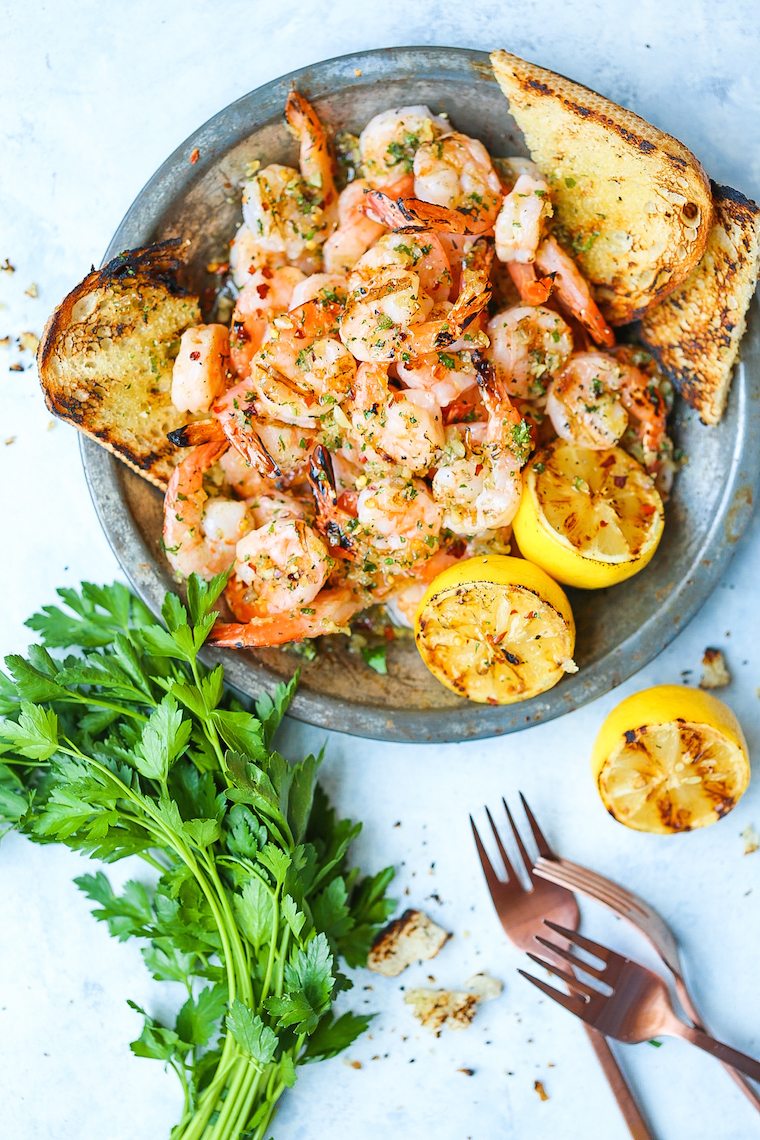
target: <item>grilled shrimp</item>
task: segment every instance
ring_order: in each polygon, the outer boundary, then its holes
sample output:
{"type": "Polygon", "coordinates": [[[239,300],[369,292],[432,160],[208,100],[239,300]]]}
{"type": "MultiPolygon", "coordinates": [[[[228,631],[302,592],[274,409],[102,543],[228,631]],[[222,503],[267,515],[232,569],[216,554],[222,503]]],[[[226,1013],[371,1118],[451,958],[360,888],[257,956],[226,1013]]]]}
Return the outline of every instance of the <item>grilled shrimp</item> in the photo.
{"type": "Polygon", "coordinates": [[[240,293],[233,311],[231,324],[230,351],[233,368],[239,377],[244,378],[250,374],[250,362],[261,346],[269,329],[270,321],[276,316],[286,312],[291,306],[294,292],[299,285],[309,280],[298,268],[289,265],[274,269],[264,266],[252,272],[247,283],[240,293]]]}
{"type": "Polygon", "coordinates": [[[209,498],[203,486],[203,476],[221,457],[228,445],[225,441],[201,445],[193,449],[173,471],[167,490],[164,505],[163,544],[170,566],[185,579],[193,572],[207,580],[229,568],[235,560],[236,543],[251,529],[252,521],[246,503],[219,497],[209,498]]]}
{"type": "Polygon", "coordinates": [[[552,217],[553,211],[548,183],[536,168],[532,173],[524,172],[519,174],[511,191],[505,196],[494,227],[496,255],[502,262],[533,263],[542,236],[546,220],[552,217]]]}
{"type": "Polygon", "coordinates": [[[179,351],[173,365],[171,396],[172,403],[178,410],[196,413],[208,411],[214,400],[226,390],[230,359],[229,329],[220,324],[211,324],[189,328],[181,335],[179,351]]]}
{"type": "Polygon", "coordinates": [[[353,438],[345,441],[344,446],[355,461],[391,462],[401,465],[413,472],[425,472],[430,466],[437,451],[443,444],[444,438],[440,406],[430,392],[419,390],[394,391],[388,385],[388,365],[364,362],[360,366],[356,375],[352,397],[341,406],[349,421],[353,438]]]}
{"type": "Polygon", "coordinates": [[[237,543],[234,573],[239,582],[247,587],[246,598],[256,609],[259,614],[289,613],[312,602],[323,587],[334,564],[324,543],[316,531],[301,518],[281,515],[250,532],[237,543]]]}
{"type": "Polygon", "coordinates": [[[472,389],[477,384],[477,375],[470,351],[441,351],[421,355],[412,359],[407,363],[396,363],[396,370],[400,379],[408,388],[424,390],[431,393],[441,409],[446,408],[455,401],[465,392],[472,389]]]}
{"type": "Polygon", "coordinates": [[[628,426],[630,413],[635,422],[635,427],[644,448],[648,466],[652,465],[665,437],[665,405],[658,389],[642,371],[633,365],[600,352],[589,352],[573,356],[560,374],[552,383],[546,405],[546,410],[558,435],[579,446],[600,450],[614,446],[620,441],[628,426]]]}
{"type": "Polygon", "coordinates": [[[288,123],[300,140],[300,174],[291,168],[273,163],[256,173],[243,189],[243,218],[259,249],[267,254],[283,255],[292,263],[317,249],[329,236],[337,219],[337,197],[325,132],[313,108],[297,91],[291,91],[286,104],[286,116],[288,123]]]}
{"type": "Polygon", "coordinates": [[[511,397],[534,399],[544,394],[549,381],[564,365],[572,352],[573,344],[569,327],[559,314],[539,306],[517,306],[498,313],[488,323],[487,330],[491,343],[485,354],[492,361],[497,378],[502,381],[511,397]]]}
{"type": "Polygon", "coordinates": [[[395,361],[408,362],[417,356],[453,346],[486,305],[490,297],[489,272],[492,252],[483,241],[475,243],[463,263],[461,289],[453,305],[443,301],[435,302],[424,286],[439,295],[450,285],[445,268],[448,264],[442,245],[433,234],[394,234],[380,240],[387,243],[379,255],[372,249],[360,260],[349,278],[349,297],[341,321],[340,336],[355,357],[363,361],[388,362],[395,361]],[[405,258],[415,269],[398,267],[399,258],[405,258]],[[376,266],[383,258],[390,263],[382,269],[376,266]],[[414,261],[418,251],[427,251],[425,256],[414,261]],[[375,266],[370,271],[369,258],[375,266]]]}
{"type": "Polygon", "coordinates": [[[237,648],[273,646],[329,634],[349,632],[348,621],[370,603],[370,597],[356,583],[346,583],[339,586],[322,590],[309,604],[283,612],[275,612],[262,616],[258,613],[256,604],[247,600],[248,593],[245,584],[234,578],[226,588],[225,595],[234,615],[240,619],[239,623],[216,623],[208,642],[220,647],[237,648]]]}
{"type": "Polygon", "coordinates": [[[495,530],[508,526],[517,511],[522,491],[521,469],[529,454],[529,433],[517,410],[513,407],[503,384],[497,379],[486,361],[479,368],[478,382],[488,417],[487,422],[451,426],[446,429],[446,445],[432,482],[434,499],[444,508],[443,525],[456,534],[473,535],[485,530],[495,530]]]}
{"type": "Polygon", "coordinates": [[[501,183],[486,149],[479,141],[459,133],[452,133],[447,136],[424,144],[419,148],[414,158],[415,194],[416,198],[458,213],[468,220],[468,232],[476,234],[484,232],[494,224],[502,201],[501,183]]]}
{"type": "Polygon", "coordinates": [[[415,156],[420,146],[450,132],[451,128],[446,120],[434,115],[427,106],[416,105],[386,110],[376,115],[367,123],[359,138],[359,143],[363,172],[370,185],[374,187],[386,186],[395,182],[403,175],[412,173],[415,156]]]}
{"type": "Polygon", "coordinates": [[[560,302],[583,326],[590,334],[595,343],[614,348],[615,340],[613,331],[607,324],[591,295],[590,288],[573,259],[566,253],[553,237],[548,237],[542,242],[537,251],[535,261],[537,268],[546,275],[553,275],[555,293],[560,302]]]}
{"type": "MultiPolygon", "coordinates": [[[[385,224],[368,217],[364,209],[366,192],[372,188],[368,179],[357,179],[347,185],[340,195],[338,201],[338,228],[328,239],[323,248],[324,264],[327,272],[348,274],[359,259],[385,231],[385,224]]],[[[407,174],[384,188],[384,193],[392,199],[413,194],[413,175],[407,174]]]]}

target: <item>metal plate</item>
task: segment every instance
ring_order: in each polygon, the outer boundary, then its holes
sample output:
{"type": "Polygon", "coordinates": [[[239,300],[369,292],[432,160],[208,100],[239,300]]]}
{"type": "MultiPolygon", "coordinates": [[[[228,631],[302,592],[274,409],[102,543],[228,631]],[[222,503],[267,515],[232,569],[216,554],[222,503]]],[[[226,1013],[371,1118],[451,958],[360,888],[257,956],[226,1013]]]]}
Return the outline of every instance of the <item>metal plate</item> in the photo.
{"type": "MultiPolygon", "coordinates": [[[[332,638],[315,662],[302,662],[302,682],[290,713],[308,723],[357,735],[396,741],[459,741],[503,734],[564,714],[618,685],[658,654],[690,619],[716,586],[750,515],[760,476],[760,312],[754,299],[725,418],[717,427],[707,428],[678,400],[671,432],[688,459],[676,481],[662,541],[653,562],[638,576],[612,589],[590,592],[568,590],[577,624],[577,674],[565,677],[551,692],[515,706],[478,706],[450,693],[428,673],[411,641],[389,645],[387,677],[377,675],[339,638],[332,638]]],[[[211,119],[173,153],[141,192],[111,241],[106,260],[127,249],[176,235],[189,240],[188,283],[208,299],[214,281],[204,270],[210,260],[223,257],[240,218],[238,184],[249,159],[298,165],[296,145],[284,127],[283,108],[292,83],[315,103],[319,113],[333,129],[358,131],[373,114],[388,107],[426,102],[434,112],[446,111],[457,128],[482,139],[496,157],[527,151],[483,53],[464,49],[396,48],[344,56],[285,76],[240,99],[211,119]],[[189,157],[196,146],[201,157],[194,165],[189,157]]],[[[150,608],[158,614],[165,591],[177,588],[159,545],[162,522],[162,495],[95,443],[82,436],[81,453],[90,490],[102,527],[127,577],[150,608]]],[[[206,661],[223,661],[228,679],[242,694],[255,695],[293,673],[297,663],[293,655],[278,649],[254,651],[208,651],[206,661]]]]}

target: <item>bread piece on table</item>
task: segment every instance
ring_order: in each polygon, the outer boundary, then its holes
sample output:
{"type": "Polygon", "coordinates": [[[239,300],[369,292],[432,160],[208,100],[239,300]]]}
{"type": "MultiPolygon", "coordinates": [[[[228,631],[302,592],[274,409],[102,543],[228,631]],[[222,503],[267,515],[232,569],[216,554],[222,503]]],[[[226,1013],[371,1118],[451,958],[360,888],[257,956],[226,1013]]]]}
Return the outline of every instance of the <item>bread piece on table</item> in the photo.
{"type": "Polygon", "coordinates": [[[400,918],[392,921],[376,936],[368,956],[367,965],[369,969],[389,977],[396,977],[408,966],[417,960],[426,960],[435,956],[449,938],[449,934],[430,919],[424,912],[409,909],[400,918]]]}
{"type": "Polygon", "coordinates": [[[446,1027],[454,1030],[467,1028],[473,1020],[480,999],[476,994],[463,991],[454,991],[423,989],[414,989],[406,992],[404,1000],[406,1004],[412,1005],[414,1016],[418,1018],[424,1027],[439,1037],[442,1028],[446,1027]]]}
{"type": "Polygon", "coordinates": [[[705,252],[699,264],[685,282],[642,319],[639,330],[641,339],[654,354],[663,370],[675,383],[686,402],[696,409],[705,424],[718,424],[725,409],[733,368],[746,324],[746,313],[755,291],[760,265],[760,210],[756,204],[731,188],[713,184],[715,216],[705,252]]]}
{"type": "Polygon", "coordinates": [[[594,289],[595,297],[608,321],[615,326],[631,322],[679,285],[697,265],[703,253],[711,225],[712,206],[709,182],[701,165],[685,146],[639,117],[585,87],[501,50],[490,55],[494,71],[534,161],[549,181],[558,224],[555,232],[567,245],[594,289]]]}
{"type": "Polygon", "coordinates": [[[199,299],[183,290],[176,281],[181,241],[174,240],[124,253],[99,270],[94,270],[63,300],[48,321],[38,349],[37,360],[45,401],[51,412],[93,438],[158,487],[165,489],[179,453],[165,435],[185,423],[188,414],[176,411],[171,402],[172,366],[182,331],[200,321],[199,299]]]}

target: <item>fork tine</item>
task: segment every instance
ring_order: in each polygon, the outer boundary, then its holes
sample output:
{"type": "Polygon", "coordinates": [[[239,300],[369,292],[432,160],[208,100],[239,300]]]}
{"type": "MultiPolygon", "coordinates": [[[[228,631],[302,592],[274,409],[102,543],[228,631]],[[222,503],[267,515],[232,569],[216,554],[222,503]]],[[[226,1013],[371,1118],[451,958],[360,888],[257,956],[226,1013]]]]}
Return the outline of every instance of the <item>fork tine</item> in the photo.
{"type": "MultiPolygon", "coordinates": [[[[560,978],[572,991],[581,993],[590,998],[600,996],[599,992],[576,978],[571,974],[553,965],[546,960],[530,952],[527,952],[528,957],[537,964],[541,966],[554,976],[560,978]]],[[[547,943],[551,950],[556,949],[551,944],[547,943]]]]}
{"type": "Polygon", "coordinates": [[[518,973],[552,999],[569,1011],[583,1020],[587,1020],[588,1015],[586,1003],[581,998],[563,993],[543,982],[519,968],[518,973]]]}
{"type": "Polygon", "coordinates": [[[584,962],[570,952],[551,942],[537,935],[536,934],[535,940],[554,954],[588,974],[602,981],[605,980],[603,971],[584,962]]]}
{"type": "Polygon", "coordinates": [[[477,849],[483,870],[491,896],[495,899],[497,892],[504,884],[498,879],[483,845],[474,821],[470,814],[470,821],[477,849]]]}
{"type": "Polygon", "coordinates": [[[520,791],[519,795],[527,819],[535,842],[540,855],[545,858],[555,860],[556,856],[549,846],[523,794],[520,791]]]}
{"type": "Polygon", "coordinates": [[[611,950],[586,938],[575,931],[567,929],[545,919],[544,924],[569,941],[584,949],[607,964],[611,962],[622,962],[626,959],[611,950]]]}
{"type": "Polygon", "coordinates": [[[531,871],[533,864],[533,860],[528,854],[504,797],[502,797],[502,802],[511,828],[526,869],[531,871]]]}
{"type": "Polygon", "coordinates": [[[522,888],[522,884],[509,859],[502,843],[500,836],[488,807],[485,810],[493,832],[509,881],[515,886],[522,888]]]}

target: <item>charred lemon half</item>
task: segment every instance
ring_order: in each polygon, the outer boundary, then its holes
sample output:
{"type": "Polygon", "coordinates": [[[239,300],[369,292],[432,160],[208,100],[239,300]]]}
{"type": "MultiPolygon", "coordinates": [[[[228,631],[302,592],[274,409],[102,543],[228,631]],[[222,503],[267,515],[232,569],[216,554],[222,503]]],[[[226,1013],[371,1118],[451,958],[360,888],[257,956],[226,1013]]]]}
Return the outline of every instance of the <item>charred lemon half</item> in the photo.
{"type": "Polygon", "coordinates": [[[607,717],[597,737],[592,754],[592,769],[603,804],[615,819],[633,829],[660,834],[688,831],[717,822],[734,807],[749,784],[750,770],[746,740],[734,712],[709,693],[674,685],[664,685],[637,693],[623,701],[607,717]]]}
{"type": "Polygon", "coordinates": [[[606,587],[627,579],[647,566],[660,542],[664,524],[663,503],[653,481],[640,464],[619,447],[599,451],[578,447],[560,439],[534,456],[525,471],[523,493],[513,525],[514,536],[522,554],[564,584],[587,589],[606,587]]]}
{"type": "Polygon", "coordinates": [[[416,644],[425,663],[438,680],[454,692],[480,703],[505,704],[526,700],[554,686],[566,672],[575,672],[577,668],[572,659],[575,641],[575,625],[570,605],[562,589],[541,569],[524,560],[496,554],[464,560],[435,577],[418,607],[415,625],[416,644]]]}

